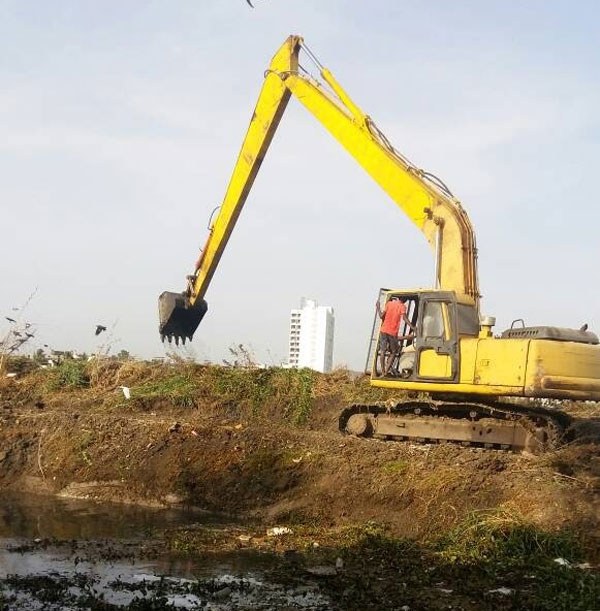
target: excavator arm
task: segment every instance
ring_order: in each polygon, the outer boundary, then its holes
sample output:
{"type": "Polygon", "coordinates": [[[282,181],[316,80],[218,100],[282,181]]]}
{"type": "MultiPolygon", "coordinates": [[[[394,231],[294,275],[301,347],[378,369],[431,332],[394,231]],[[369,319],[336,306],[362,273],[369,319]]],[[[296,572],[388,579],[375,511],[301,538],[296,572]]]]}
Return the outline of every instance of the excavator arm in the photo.
{"type": "Polygon", "coordinates": [[[254,112],[223,201],[216,219],[211,223],[209,235],[193,275],[188,277],[188,286],[183,293],[163,293],[159,299],[160,331],[162,338],[191,339],[207,308],[204,296],[292,93],[370,175],[423,233],[435,254],[436,272],[436,288],[454,291],[461,302],[478,306],[479,298],[475,237],[469,218],[460,204],[439,180],[415,166],[394,148],[368,115],[364,114],[337,82],[329,70],[322,66],[304,44],[302,37],[291,35],[271,60],[254,112]],[[302,47],[316,64],[324,83],[314,79],[299,65],[299,53],[302,47]]]}

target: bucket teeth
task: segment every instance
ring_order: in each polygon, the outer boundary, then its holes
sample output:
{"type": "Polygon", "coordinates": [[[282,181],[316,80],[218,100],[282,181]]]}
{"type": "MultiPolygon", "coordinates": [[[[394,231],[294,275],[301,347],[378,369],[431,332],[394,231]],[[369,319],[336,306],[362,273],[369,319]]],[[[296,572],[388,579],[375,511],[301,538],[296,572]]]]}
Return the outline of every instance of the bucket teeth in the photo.
{"type": "Polygon", "coordinates": [[[186,339],[192,340],[194,333],[200,322],[206,313],[208,307],[205,300],[197,299],[192,305],[186,293],[179,293],[163,292],[159,298],[159,332],[162,337],[167,337],[171,344],[173,337],[177,346],[180,341],[185,344],[186,339]]]}

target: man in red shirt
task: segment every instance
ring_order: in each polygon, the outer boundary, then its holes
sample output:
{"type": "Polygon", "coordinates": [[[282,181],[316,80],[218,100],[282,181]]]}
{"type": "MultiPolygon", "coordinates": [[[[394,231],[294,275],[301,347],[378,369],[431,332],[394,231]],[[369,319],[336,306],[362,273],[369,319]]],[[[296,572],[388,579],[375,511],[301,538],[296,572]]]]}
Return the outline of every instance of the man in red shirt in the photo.
{"type": "MultiPolygon", "coordinates": [[[[376,303],[376,311],[383,322],[380,329],[380,350],[381,376],[384,377],[388,374],[393,362],[399,351],[399,340],[398,335],[400,323],[404,320],[414,333],[417,329],[409,320],[407,316],[407,309],[403,297],[393,297],[387,303],[382,313],[379,300],[376,303]],[[389,350],[389,356],[386,364],[385,360],[385,352],[389,350]]],[[[407,339],[410,335],[402,338],[407,339]]]]}

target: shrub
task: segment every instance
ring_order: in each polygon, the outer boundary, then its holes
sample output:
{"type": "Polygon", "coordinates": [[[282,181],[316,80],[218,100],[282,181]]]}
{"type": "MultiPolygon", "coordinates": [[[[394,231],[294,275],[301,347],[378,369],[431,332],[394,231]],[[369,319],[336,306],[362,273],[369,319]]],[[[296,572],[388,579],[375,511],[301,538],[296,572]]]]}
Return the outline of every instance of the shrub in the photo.
{"type": "Polygon", "coordinates": [[[86,372],[86,363],[82,361],[69,359],[64,361],[51,371],[51,378],[48,384],[48,390],[57,390],[63,388],[69,389],[80,388],[85,388],[89,386],[90,380],[86,372]]]}

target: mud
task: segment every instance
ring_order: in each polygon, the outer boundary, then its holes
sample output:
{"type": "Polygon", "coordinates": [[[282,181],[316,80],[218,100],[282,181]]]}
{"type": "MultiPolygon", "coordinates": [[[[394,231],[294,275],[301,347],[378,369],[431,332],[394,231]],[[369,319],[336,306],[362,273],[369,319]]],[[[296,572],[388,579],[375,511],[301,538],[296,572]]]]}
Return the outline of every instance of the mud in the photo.
{"type": "Polygon", "coordinates": [[[291,609],[329,609],[330,605],[327,597],[315,586],[285,586],[272,581],[268,575],[279,565],[277,557],[248,550],[202,553],[191,556],[168,551],[163,535],[164,529],[177,529],[192,525],[197,529],[218,529],[224,533],[234,526],[216,516],[203,514],[196,511],[152,510],[15,493],[3,495],[0,501],[0,591],[8,609],[70,609],[127,607],[134,608],[197,608],[209,606],[213,609],[279,608],[283,605],[291,609]]]}

